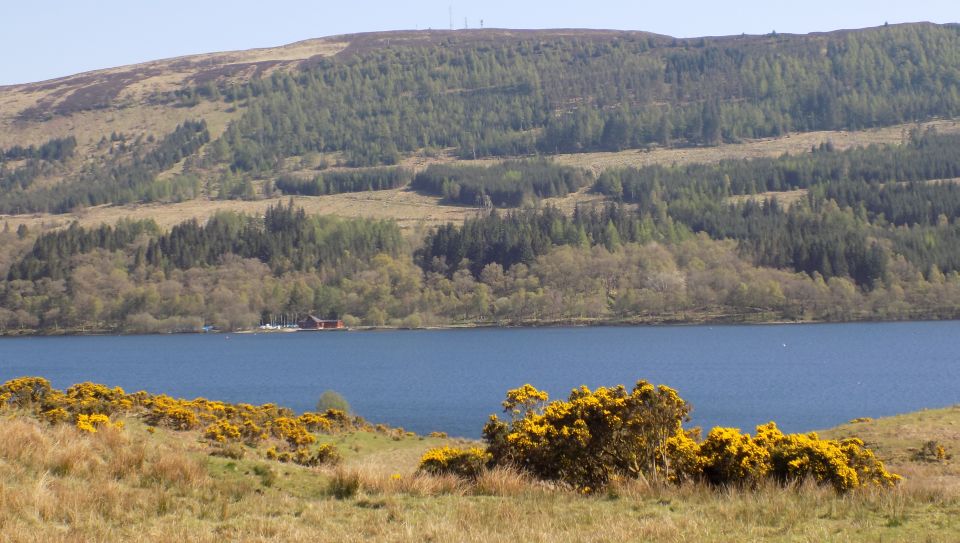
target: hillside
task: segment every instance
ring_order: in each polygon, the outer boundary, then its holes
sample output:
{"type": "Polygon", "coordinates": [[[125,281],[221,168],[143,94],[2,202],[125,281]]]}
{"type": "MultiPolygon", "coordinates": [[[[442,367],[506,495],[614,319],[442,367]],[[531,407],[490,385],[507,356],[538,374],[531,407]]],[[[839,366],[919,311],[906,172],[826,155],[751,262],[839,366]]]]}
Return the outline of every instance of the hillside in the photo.
{"type": "Polygon", "coordinates": [[[278,48],[187,57],[83,74],[48,82],[0,88],[0,274],[0,333],[103,331],[194,331],[209,323],[228,330],[250,328],[280,313],[336,315],[357,326],[519,325],[553,323],[727,322],[939,318],[960,317],[960,121],[960,26],[910,24],[815,34],[678,39],[639,32],[576,30],[519,31],[501,30],[388,32],[323,38],[278,48]]]}
{"type": "Polygon", "coordinates": [[[211,123],[217,110],[199,108],[180,103],[172,103],[169,95],[201,85],[248,81],[256,77],[269,76],[273,71],[294,69],[306,60],[331,56],[343,50],[348,44],[333,37],[296,43],[275,48],[196,55],[90,72],[42,82],[0,87],[0,147],[39,145],[52,138],[75,136],[81,145],[90,145],[112,131],[145,133],[160,136],[170,131],[179,123],[189,119],[202,118],[211,123]]]}
{"type": "Polygon", "coordinates": [[[638,32],[590,31],[429,31],[364,34],[313,40],[280,48],[187,57],[83,74],[46,82],[0,88],[0,147],[11,164],[0,178],[0,212],[63,212],[93,205],[206,198],[254,198],[271,194],[270,181],[283,172],[320,166],[364,166],[398,163],[415,156],[475,158],[717,145],[804,131],[864,129],[954,116],[960,106],[956,57],[960,36],[956,27],[919,24],[801,36],[775,35],[680,40],[638,32]],[[71,151],[40,159],[17,149],[72,142],[71,151]]]}

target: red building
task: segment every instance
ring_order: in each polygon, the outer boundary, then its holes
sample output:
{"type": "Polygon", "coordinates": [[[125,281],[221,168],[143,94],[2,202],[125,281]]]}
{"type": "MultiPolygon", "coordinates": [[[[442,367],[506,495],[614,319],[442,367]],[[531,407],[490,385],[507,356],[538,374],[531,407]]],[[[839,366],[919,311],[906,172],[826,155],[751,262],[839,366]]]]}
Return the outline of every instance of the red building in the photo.
{"type": "Polygon", "coordinates": [[[345,327],[342,320],[328,320],[320,319],[312,315],[310,315],[298,322],[298,325],[301,330],[316,330],[339,329],[344,329],[345,327]]]}

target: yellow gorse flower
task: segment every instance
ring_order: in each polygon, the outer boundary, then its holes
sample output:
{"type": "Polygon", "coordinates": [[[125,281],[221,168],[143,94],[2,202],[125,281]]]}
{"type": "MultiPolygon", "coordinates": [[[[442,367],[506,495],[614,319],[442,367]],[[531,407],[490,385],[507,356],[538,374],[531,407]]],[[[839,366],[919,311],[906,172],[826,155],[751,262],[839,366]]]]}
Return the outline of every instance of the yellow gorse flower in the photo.
{"type": "MultiPolygon", "coordinates": [[[[547,394],[529,385],[508,391],[503,406],[512,418],[506,423],[493,414],[482,432],[493,463],[516,466],[538,477],[568,484],[584,492],[594,491],[619,477],[665,478],[676,483],[692,480],[704,480],[717,485],[753,485],[766,478],[784,482],[807,478],[832,486],[841,492],[864,485],[890,486],[900,478],[886,471],[882,463],[858,440],[822,440],[815,434],[784,434],[772,423],[758,427],[755,438],[734,428],[714,428],[702,442],[698,429],[684,430],[681,424],[687,420],[690,406],[670,387],[639,381],[629,392],[624,386],[590,388],[583,386],[572,390],[567,400],[547,401],[547,394]]],[[[425,454],[420,464],[443,466],[454,453],[448,450],[436,449],[425,454]]]]}
{"type": "Polygon", "coordinates": [[[435,475],[449,474],[465,478],[475,478],[481,474],[491,459],[491,455],[482,449],[475,447],[465,449],[446,446],[428,449],[420,459],[419,470],[423,472],[435,475]]]}

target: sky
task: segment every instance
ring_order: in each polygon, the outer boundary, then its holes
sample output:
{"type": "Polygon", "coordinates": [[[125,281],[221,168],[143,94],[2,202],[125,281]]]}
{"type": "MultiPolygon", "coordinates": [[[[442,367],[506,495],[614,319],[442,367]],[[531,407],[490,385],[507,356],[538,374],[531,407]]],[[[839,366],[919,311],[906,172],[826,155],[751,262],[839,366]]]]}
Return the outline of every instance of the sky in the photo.
{"type": "Polygon", "coordinates": [[[389,0],[273,0],[265,1],[243,0],[4,0],[0,13],[3,31],[0,35],[0,85],[39,81],[91,70],[191,54],[277,46],[309,38],[368,31],[416,29],[449,29],[452,11],[454,28],[493,28],[599,28],[648,31],[678,37],[779,33],[803,33],[919,21],[960,22],[960,6],[956,0],[739,0],[713,1],[583,0],[572,2],[560,0],[405,1],[389,0]]]}

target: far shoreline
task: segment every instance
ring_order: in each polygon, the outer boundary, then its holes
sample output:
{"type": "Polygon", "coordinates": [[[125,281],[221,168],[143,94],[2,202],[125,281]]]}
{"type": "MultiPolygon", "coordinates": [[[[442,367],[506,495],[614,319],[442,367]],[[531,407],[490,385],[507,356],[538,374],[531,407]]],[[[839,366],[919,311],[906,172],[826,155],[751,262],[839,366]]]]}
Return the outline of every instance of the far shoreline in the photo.
{"type": "Polygon", "coordinates": [[[0,331],[0,339],[11,338],[33,338],[127,336],[202,335],[272,335],[305,332],[320,334],[339,332],[431,331],[497,329],[577,328],[612,327],[620,328],[647,327],[716,326],[752,326],[763,325],[776,326],[789,325],[870,324],[920,322],[939,322],[960,321],[960,318],[914,317],[898,319],[858,318],[835,320],[790,320],[784,319],[754,320],[739,315],[715,318],[683,319],[662,318],[613,320],[591,319],[562,319],[547,321],[457,323],[414,327],[397,325],[371,326],[354,326],[336,330],[262,329],[150,332],[102,329],[98,330],[59,329],[51,330],[33,330],[29,329],[0,331]]]}

